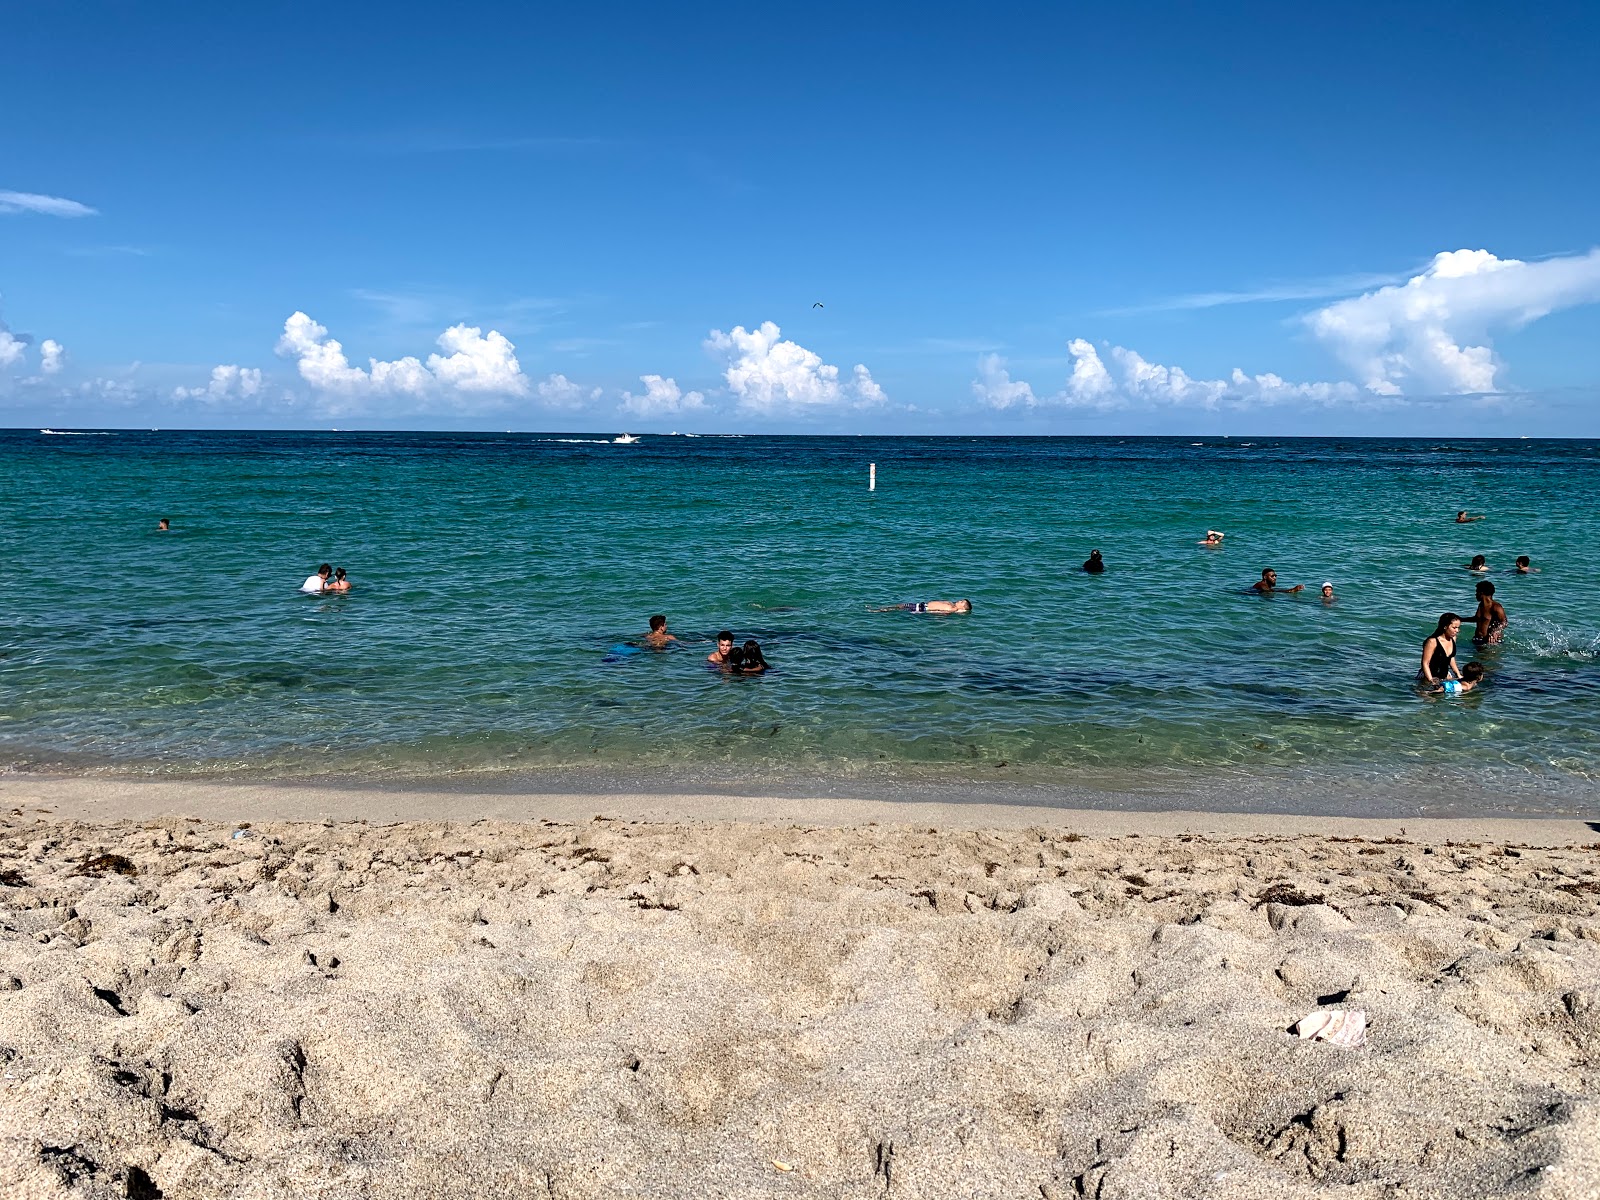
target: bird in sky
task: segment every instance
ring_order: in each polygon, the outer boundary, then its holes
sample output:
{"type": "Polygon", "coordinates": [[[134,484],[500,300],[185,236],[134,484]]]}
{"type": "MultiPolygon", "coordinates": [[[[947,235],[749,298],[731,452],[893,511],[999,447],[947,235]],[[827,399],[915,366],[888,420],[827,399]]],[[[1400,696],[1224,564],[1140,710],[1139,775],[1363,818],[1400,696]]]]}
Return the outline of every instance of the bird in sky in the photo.
{"type": "Polygon", "coordinates": [[[812,308],[817,309],[824,308],[824,305],[820,302],[814,302],[812,308]]]}

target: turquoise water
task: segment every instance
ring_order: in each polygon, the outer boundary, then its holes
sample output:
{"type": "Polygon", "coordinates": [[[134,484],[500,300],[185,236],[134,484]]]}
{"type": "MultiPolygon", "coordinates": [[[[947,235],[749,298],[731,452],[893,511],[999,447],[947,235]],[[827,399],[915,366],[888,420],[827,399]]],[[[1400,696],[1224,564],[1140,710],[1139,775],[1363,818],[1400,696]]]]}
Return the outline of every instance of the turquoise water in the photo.
{"type": "Polygon", "coordinates": [[[1600,442],[1511,441],[656,437],[621,446],[583,435],[125,432],[64,437],[30,430],[0,432],[0,535],[8,567],[0,581],[0,763],[16,770],[303,778],[641,781],[683,786],[1013,787],[1041,795],[1081,788],[1306,797],[1302,807],[1329,807],[1333,792],[1421,798],[1419,807],[1590,813],[1600,795],[1600,442]],[[1486,553],[1512,622],[1505,643],[1484,653],[1492,684],[1462,700],[1420,699],[1409,682],[1440,610],[1472,611],[1471,554],[1486,553]],[[761,641],[775,673],[734,679],[703,665],[721,627],[761,641]],[[653,612],[667,614],[677,646],[606,663],[609,647],[642,634],[653,612]],[[322,560],[348,568],[356,587],[344,597],[301,597],[295,588],[322,560]],[[965,596],[972,615],[869,614],[867,604],[965,596]],[[1307,594],[1265,599],[1240,594],[1268,564],[1307,594]],[[1103,549],[1107,575],[1078,571],[1090,548],[1103,549]],[[1195,546],[1208,526],[1228,533],[1222,551],[1195,546]],[[1541,574],[1511,574],[1516,554],[1530,553],[1541,574]],[[1329,578],[1340,600],[1327,608],[1312,593],[1329,578]],[[1476,525],[1452,523],[1462,507],[1490,514],[1476,525]]]}

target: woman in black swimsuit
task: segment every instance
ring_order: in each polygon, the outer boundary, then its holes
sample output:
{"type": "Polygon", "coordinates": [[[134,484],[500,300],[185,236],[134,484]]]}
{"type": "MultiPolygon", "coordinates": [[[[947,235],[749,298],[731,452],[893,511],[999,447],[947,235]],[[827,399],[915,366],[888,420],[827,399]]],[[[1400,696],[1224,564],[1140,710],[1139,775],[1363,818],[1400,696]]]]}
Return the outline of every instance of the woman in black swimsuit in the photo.
{"type": "Polygon", "coordinates": [[[1460,672],[1455,661],[1456,641],[1461,622],[1460,617],[1452,612],[1444,612],[1440,617],[1436,630],[1423,644],[1418,681],[1431,685],[1442,683],[1447,678],[1461,679],[1460,672]]]}

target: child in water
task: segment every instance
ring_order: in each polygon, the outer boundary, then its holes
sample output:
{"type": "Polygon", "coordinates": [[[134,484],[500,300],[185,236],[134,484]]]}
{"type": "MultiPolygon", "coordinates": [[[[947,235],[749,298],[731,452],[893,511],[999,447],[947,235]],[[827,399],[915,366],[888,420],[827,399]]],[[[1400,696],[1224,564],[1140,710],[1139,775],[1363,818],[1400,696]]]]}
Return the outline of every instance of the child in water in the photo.
{"type": "Polygon", "coordinates": [[[1457,695],[1471,691],[1483,681],[1485,671],[1482,663],[1470,662],[1462,668],[1460,680],[1445,679],[1437,688],[1433,689],[1434,694],[1457,695]]]}

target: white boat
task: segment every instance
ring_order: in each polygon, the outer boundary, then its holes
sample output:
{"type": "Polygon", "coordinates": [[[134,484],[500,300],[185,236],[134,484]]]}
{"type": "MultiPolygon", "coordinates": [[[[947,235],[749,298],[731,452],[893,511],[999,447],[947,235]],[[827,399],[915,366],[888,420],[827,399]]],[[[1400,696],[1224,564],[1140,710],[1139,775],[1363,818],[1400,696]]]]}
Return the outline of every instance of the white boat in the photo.
{"type": "Polygon", "coordinates": [[[612,440],[614,444],[635,444],[641,440],[637,437],[626,433],[624,433],[612,440]]]}

